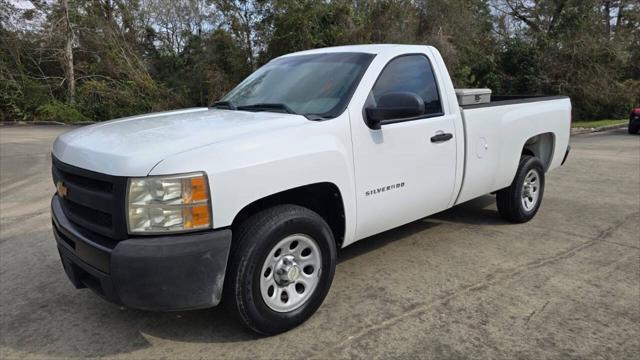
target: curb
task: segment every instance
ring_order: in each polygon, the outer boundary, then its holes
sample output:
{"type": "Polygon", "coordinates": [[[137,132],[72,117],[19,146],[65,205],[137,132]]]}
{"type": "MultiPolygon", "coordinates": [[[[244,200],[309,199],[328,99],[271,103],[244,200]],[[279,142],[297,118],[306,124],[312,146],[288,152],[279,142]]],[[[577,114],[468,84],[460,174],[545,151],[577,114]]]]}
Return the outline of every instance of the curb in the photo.
{"type": "Polygon", "coordinates": [[[595,128],[572,128],[571,131],[571,135],[576,135],[592,133],[618,129],[626,129],[628,125],[624,124],[620,124],[616,125],[611,125],[595,128]]]}
{"type": "Polygon", "coordinates": [[[44,125],[67,126],[71,126],[90,125],[98,122],[93,121],[87,121],[71,123],[65,123],[54,121],[18,121],[16,122],[0,122],[0,126],[21,126],[44,125]]]}

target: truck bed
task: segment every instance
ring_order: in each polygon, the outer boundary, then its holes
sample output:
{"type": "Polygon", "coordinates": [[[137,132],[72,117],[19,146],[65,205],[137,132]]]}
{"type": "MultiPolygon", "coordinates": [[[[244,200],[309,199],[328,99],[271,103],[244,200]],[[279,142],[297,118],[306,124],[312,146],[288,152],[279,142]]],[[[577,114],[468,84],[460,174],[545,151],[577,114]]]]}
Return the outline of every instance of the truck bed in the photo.
{"type": "Polygon", "coordinates": [[[556,96],[534,95],[492,95],[489,103],[467,105],[459,106],[463,109],[473,109],[486,107],[490,107],[510,105],[545,101],[563,99],[570,99],[566,96],[556,96]]]}
{"type": "Polygon", "coordinates": [[[570,98],[563,96],[492,96],[490,103],[465,106],[461,106],[461,112],[465,134],[465,150],[463,184],[456,203],[460,203],[493,191],[509,186],[516,171],[523,147],[527,142],[535,141],[534,137],[541,137],[550,142],[547,153],[536,154],[544,162],[546,172],[560,165],[569,140],[571,112],[570,98]]]}

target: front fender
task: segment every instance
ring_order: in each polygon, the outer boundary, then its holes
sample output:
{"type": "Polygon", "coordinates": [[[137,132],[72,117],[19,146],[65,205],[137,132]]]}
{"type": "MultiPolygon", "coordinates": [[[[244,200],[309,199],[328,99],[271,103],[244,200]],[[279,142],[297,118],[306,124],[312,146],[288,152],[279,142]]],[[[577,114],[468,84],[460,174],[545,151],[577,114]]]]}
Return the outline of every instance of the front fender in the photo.
{"type": "Polygon", "coordinates": [[[160,162],[149,175],[172,174],[197,171],[205,171],[209,177],[210,191],[212,195],[212,215],[214,228],[229,227],[238,213],[246,206],[253,202],[277,193],[302,186],[323,182],[330,182],[337,186],[343,198],[346,222],[345,239],[350,238],[355,229],[355,224],[348,220],[355,219],[355,207],[353,167],[347,122],[344,115],[331,120],[320,122],[310,122],[301,126],[277,130],[210,145],[172,156],[160,162]]]}

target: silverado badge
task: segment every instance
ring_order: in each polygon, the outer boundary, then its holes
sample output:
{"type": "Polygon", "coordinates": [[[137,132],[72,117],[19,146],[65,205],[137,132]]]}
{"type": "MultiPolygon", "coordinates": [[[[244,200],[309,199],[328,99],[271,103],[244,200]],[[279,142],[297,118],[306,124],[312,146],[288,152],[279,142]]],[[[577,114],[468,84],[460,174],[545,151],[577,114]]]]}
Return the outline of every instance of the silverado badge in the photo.
{"type": "Polygon", "coordinates": [[[59,181],[56,183],[56,187],[58,195],[62,198],[66,197],[68,189],[61,181],[59,181]]]}

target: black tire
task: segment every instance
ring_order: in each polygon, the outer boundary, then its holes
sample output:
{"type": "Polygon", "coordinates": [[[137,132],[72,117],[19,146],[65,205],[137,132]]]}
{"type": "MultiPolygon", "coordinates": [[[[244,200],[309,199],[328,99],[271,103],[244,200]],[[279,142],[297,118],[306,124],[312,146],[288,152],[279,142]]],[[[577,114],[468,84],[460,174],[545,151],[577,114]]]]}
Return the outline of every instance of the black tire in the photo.
{"type": "Polygon", "coordinates": [[[528,155],[523,155],[520,160],[518,168],[515,177],[510,186],[497,192],[496,196],[498,212],[505,220],[516,223],[523,223],[532,219],[537,212],[541,204],[544,192],[545,181],[544,174],[544,167],[542,163],[538,158],[528,155]],[[527,209],[523,203],[523,197],[525,177],[532,170],[536,170],[538,174],[539,183],[537,199],[532,208],[527,209]]]}
{"type": "Polygon", "coordinates": [[[225,282],[225,302],[236,312],[243,323],[254,331],[264,335],[273,335],[287,331],[306,321],[319,308],[327,294],[331,285],[335,271],[337,253],[334,238],[329,226],[318,214],[306,208],[294,205],[278,205],[255,214],[242,223],[235,232],[225,282]],[[284,238],[294,234],[305,234],[315,240],[321,252],[321,269],[319,282],[310,297],[299,307],[289,312],[277,312],[268,307],[262,297],[260,290],[260,279],[263,263],[275,245],[284,238]]]}
{"type": "Polygon", "coordinates": [[[630,121],[629,125],[628,126],[628,130],[629,134],[637,134],[640,126],[636,125],[634,126],[633,122],[630,121]]]}

